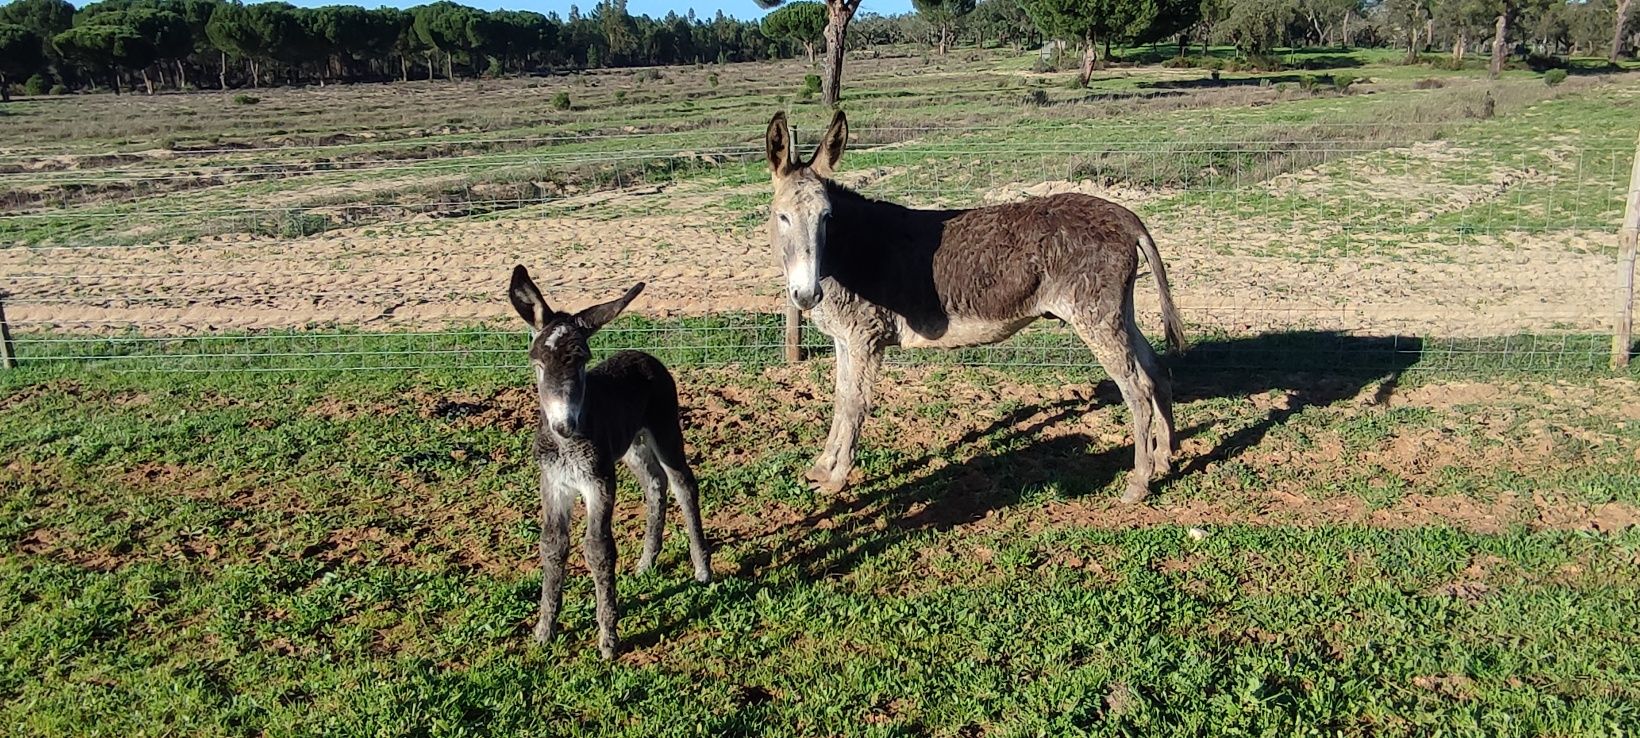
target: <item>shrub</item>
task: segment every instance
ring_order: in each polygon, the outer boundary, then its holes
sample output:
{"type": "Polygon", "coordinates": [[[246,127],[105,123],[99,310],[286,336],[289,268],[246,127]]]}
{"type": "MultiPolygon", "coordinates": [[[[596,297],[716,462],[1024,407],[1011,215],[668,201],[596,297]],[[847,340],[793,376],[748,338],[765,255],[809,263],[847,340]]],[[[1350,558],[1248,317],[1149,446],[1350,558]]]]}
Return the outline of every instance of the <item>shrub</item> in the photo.
{"type": "Polygon", "coordinates": [[[1044,89],[1033,89],[1026,98],[1027,104],[1033,105],[1039,107],[1044,107],[1050,104],[1050,98],[1044,89]]]}
{"type": "Polygon", "coordinates": [[[1357,76],[1347,73],[1335,73],[1332,77],[1334,87],[1341,92],[1348,93],[1353,84],[1357,83],[1357,76]]]}
{"type": "Polygon", "coordinates": [[[1070,76],[1065,84],[1066,87],[1072,89],[1082,89],[1088,86],[1083,83],[1080,73],[1077,73],[1070,76]]]}
{"type": "Polygon", "coordinates": [[[68,88],[64,85],[59,83],[52,86],[49,91],[49,95],[57,96],[70,94],[68,88]]]}
{"type": "Polygon", "coordinates": [[[1446,86],[1442,80],[1435,78],[1427,78],[1418,80],[1413,83],[1413,89],[1418,90],[1440,89],[1446,86]]]}
{"type": "Polygon", "coordinates": [[[1054,64],[1039,57],[1033,63],[1031,69],[1033,73],[1052,73],[1058,71],[1054,64]]]}
{"type": "Polygon", "coordinates": [[[615,101],[618,103],[622,103],[626,100],[627,92],[622,90],[615,92],[615,101]]]}
{"type": "Polygon", "coordinates": [[[254,105],[260,103],[260,98],[247,94],[236,94],[232,99],[235,104],[242,105],[254,105]]]}
{"type": "Polygon", "coordinates": [[[1306,74],[1301,76],[1298,81],[1299,88],[1304,91],[1311,93],[1315,92],[1318,86],[1318,81],[1315,76],[1306,74]]]}
{"type": "Polygon", "coordinates": [[[715,88],[719,86],[719,78],[716,72],[708,73],[707,80],[710,87],[715,88]]]}
{"type": "Polygon", "coordinates": [[[1258,85],[1261,88],[1268,88],[1272,86],[1272,82],[1269,77],[1260,78],[1258,85]]]}
{"type": "Polygon", "coordinates": [[[1564,69],[1550,69],[1544,73],[1543,78],[1545,83],[1549,86],[1556,86],[1564,82],[1568,76],[1568,72],[1564,69]]]}
{"type": "Polygon", "coordinates": [[[1280,60],[1272,56],[1259,54],[1257,55],[1250,55],[1242,65],[1245,69],[1257,71],[1281,71],[1284,67],[1280,60]]]}
{"type": "Polygon", "coordinates": [[[45,94],[48,88],[47,80],[41,74],[34,74],[27,79],[23,87],[25,94],[32,96],[39,96],[45,94]]]}
{"type": "Polygon", "coordinates": [[[1544,72],[1551,69],[1565,69],[1568,65],[1566,60],[1557,56],[1533,53],[1527,56],[1525,63],[1528,68],[1536,72],[1544,72]]]}
{"type": "Polygon", "coordinates": [[[799,94],[803,99],[807,99],[816,93],[820,92],[822,85],[820,76],[816,74],[810,73],[805,76],[802,87],[799,94]]]}
{"type": "Polygon", "coordinates": [[[558,91],[551,99],[550,105],[553,109],[562,111],[571,109],[571,102],[570,97],[567,91],[558,91]]]}
{"type": "Polygon", "coordinates": [[[727,55],[725,51],[720,51],[720,52],[715,62],[719,65],[723,65],[729,63],[727,55]]]}
{"type": "Polygon", "coordinates": [[[1466,68],[1466,62],[1457,60],[1449,56],[1440,56],[1429,60],[1428,64],[1434,68],[1449,71],[1460,71],[1466,68]]]}

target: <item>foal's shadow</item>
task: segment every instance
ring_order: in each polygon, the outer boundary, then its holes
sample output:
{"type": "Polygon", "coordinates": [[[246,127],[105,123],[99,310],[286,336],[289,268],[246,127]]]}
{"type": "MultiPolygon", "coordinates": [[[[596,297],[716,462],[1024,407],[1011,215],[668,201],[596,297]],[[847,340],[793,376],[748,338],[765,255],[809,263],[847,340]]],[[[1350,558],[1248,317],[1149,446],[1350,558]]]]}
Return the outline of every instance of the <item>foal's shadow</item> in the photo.
{"type": "MultiPolygon", "coordinates": [[[[1082,495],[1107,488],[1131,468],[1134,454],[1129,443],[1109,445],[1080,432],[1044,437],[1044,431],[1064,425],[1093,406],[1122,404],[1114,385],[1107,380],[1098,384],[1093,401],[1065,400],[1020,408],[969,432],[944,448],[934,448],[872,476],[897,482],[874,484],[871,478],[804,519],[773,534],[720,542],[744,544],[758,549],[742,558],[738,576],[762,579],[769,572],[789,565],[796,567],[799,582],[846,576],[864,561],[922,532],[946,530],[977,521],[1048,489],[1060,494],[1082,495]]],[[[1418,362],[1423,344],[1415,338],[1371,338],[1324,331],[1301,331],[1197,342],[1186,354],[1164,359],[1172,375],[1176,404],[1255,395],[1279,389],[1288,393],[1286,406],[1271,410],[1258,420],[1228,434],[1205,453],[1189,455],[1170,477],[1158,480],[1156,492],[1165,494],[1166,479],[1198,473],[1212,463],[1235,458],[1306,408],[1323,406],[1357,396],[1376,383],[1373,403],[1387,400],[1403,372],[1418,362]]],[[[1181,442],[1209,429],[1204,424],[1177,428],[1181,442]]],[[[663,631],[637,637],[639,645],[666,636],[663,631]]],[[[688,623],[704,613],[691,612],[675,624],[688,623]]]]}

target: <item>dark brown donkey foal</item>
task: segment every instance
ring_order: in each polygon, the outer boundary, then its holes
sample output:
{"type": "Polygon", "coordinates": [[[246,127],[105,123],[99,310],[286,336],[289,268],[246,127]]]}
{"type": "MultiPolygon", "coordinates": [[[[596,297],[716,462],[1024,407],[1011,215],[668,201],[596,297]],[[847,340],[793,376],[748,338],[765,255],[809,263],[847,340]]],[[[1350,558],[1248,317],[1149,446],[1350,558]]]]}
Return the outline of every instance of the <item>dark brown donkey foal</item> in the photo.
{"type": "Polygon", "coordinates": [[[1040,317],[1059,317],[1071,325],[1117,384],[1132,414],[1136,460],[1122,499],[1131,503],[1145,498],[1152,475],[1168,472],[1175,443],[1169,381],[1135,322],[1133,297],[1139,254],[1143,252],[1157,283],[1168,344],[1182,349],[1184,332],[1171,298],[1165,268],[1149,233],[1136,214],[1119,205],[1088,195],[1066,194],[967,210],[921,210],[867,198],[829,179],[846,146],[847,121],[838,111],[810,162],[797,161],[790,153],[791,133],[783,112],[774,116],[766,132],[766,152],[773,179],[771,230],[773,245],[783,263],[788,296],[796,307],[810,311],[816,325],[834,340],[837,361],[834,417],[827,443],[807,478],[830,490],[846,485],[858,433],[869,408],[871,385],[887,346],[952,348],[1000,342],[1040,317]]]}
{"type": "Polygon", "coordinates": [[[620,298],[571,315],[552,311],[522,265],[513,271],[508,295],[513,306],[532,329],[533,337],[529,354],[538,392],[540,418],[533,453],[539,467],[542,502],[541,554],[543,565],[540,612],[533,636],[543,643],[554,636],[569,545],[569,523],[576,496],[583,499],[587,512],[584,554],[594,580],[600,654],[611,659],[617,651],[616,551],[611,528],[616,459],[625,463],[643,487],[647,506],[647,520],[638,573],[652,569],[660,547],[665,516],[664,495],[669,486],[682,512],[696,581],[710,582],[709,555],[701,527],[696,480],[686,461],[676,384],[664,365],[654,357],[638,351],[620,351],[588,371],[588,337],[616,317],[645,286],[640,282],[620,298]]]}

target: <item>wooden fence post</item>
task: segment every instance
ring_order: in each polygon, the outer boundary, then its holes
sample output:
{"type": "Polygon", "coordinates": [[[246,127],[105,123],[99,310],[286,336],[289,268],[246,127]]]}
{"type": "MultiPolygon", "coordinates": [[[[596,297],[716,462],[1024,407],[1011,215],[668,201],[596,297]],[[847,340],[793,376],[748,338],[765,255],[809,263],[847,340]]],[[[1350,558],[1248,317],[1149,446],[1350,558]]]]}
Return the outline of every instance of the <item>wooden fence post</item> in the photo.
{"type": "Polygon", "coordinates": [[[0,365],[7,369],[16,368],[17,364],[15,348],[4,311],[4,299],[7,295],[0,291],[0,365]]]}
{"type": "MultiPolygon", "coordinates": [[[[784,341],[784,355],[787,363],[797,363],[802,359],[800,343],[801,335],[802,312],[787,297],[783,300],[785,304],[784,315],[785,324],[784,341]]],[[[788,159],[796,162],[798,149],[796,143],[797,129],[796,125],[790,125],[790,136],[788,136],[788,159]]]]}
{"type": "Polygon", "coordinates": [[[1630,182],[1626,193],[1623,225],[1619,232],[1619,313],[1612,345],[1611,365],[1613,369],[1624,369],[1628,367],[1633,343],[1633,311],[1635,292],[1635,271],[1637,240],[1640,236],[1640,137],[1637,138],[1630,182]]]}

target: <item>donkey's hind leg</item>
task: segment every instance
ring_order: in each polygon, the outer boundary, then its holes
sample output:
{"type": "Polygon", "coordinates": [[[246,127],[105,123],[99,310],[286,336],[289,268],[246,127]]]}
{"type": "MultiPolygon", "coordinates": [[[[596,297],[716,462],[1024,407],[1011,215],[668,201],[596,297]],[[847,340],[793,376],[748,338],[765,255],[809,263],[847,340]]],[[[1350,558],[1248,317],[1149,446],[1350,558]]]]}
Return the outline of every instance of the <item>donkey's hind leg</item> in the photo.
{"type": "Polygon", "coordinates": [[[647,572],[653,568],[662,543],[665,518],[665,496],[667,484],[664,468],[656,457],[645,434],[641,432],[622,460],[635,477],[643,491],[646,505],[646,522],[642,550],[636,571],[641,574],[647,572]]]}
{"type": "Polygon", "coordinates": [[[1143,500],[1149,493],[1149,483],[1154,471],[1152,427],[1154,387],[1148,374],[1141,365],[1119,315],[1094,316],[1083,313],[1071,321],[1079,335],[1090,347],[1098,360],[1117,385],[1132,416],[1135,458],[1125,491],[1120,498],[1124,503],[1135,503],[1143,500]]]}
{"type": "Polygon", "coordinates": [[[1172,458],[1178,448],[1172,404],[1171,380],[1160,364],[1160,360],[1134,319],[1132,305],[1130,301],[1125,309],[1125,327],[1141,374],[1148,376],[1151,389],[1151,405],[1153,412],[1152,440],[1151,447],[1154,473],[1159,476],[1166,475],[1171,469],[1172,458]]]}
{"type": "Polygon", "coordinates": [[[688,542],[694,577],[698,582],[705,583],[711,580],[710,555],[702,528],[700,512],[698,483],[687,462],[681,427],[676,420],[652,425],[647,432],[650,436],[649,443],[655,458],[663,469],[674,497],[681,511],[688,542]]]}

